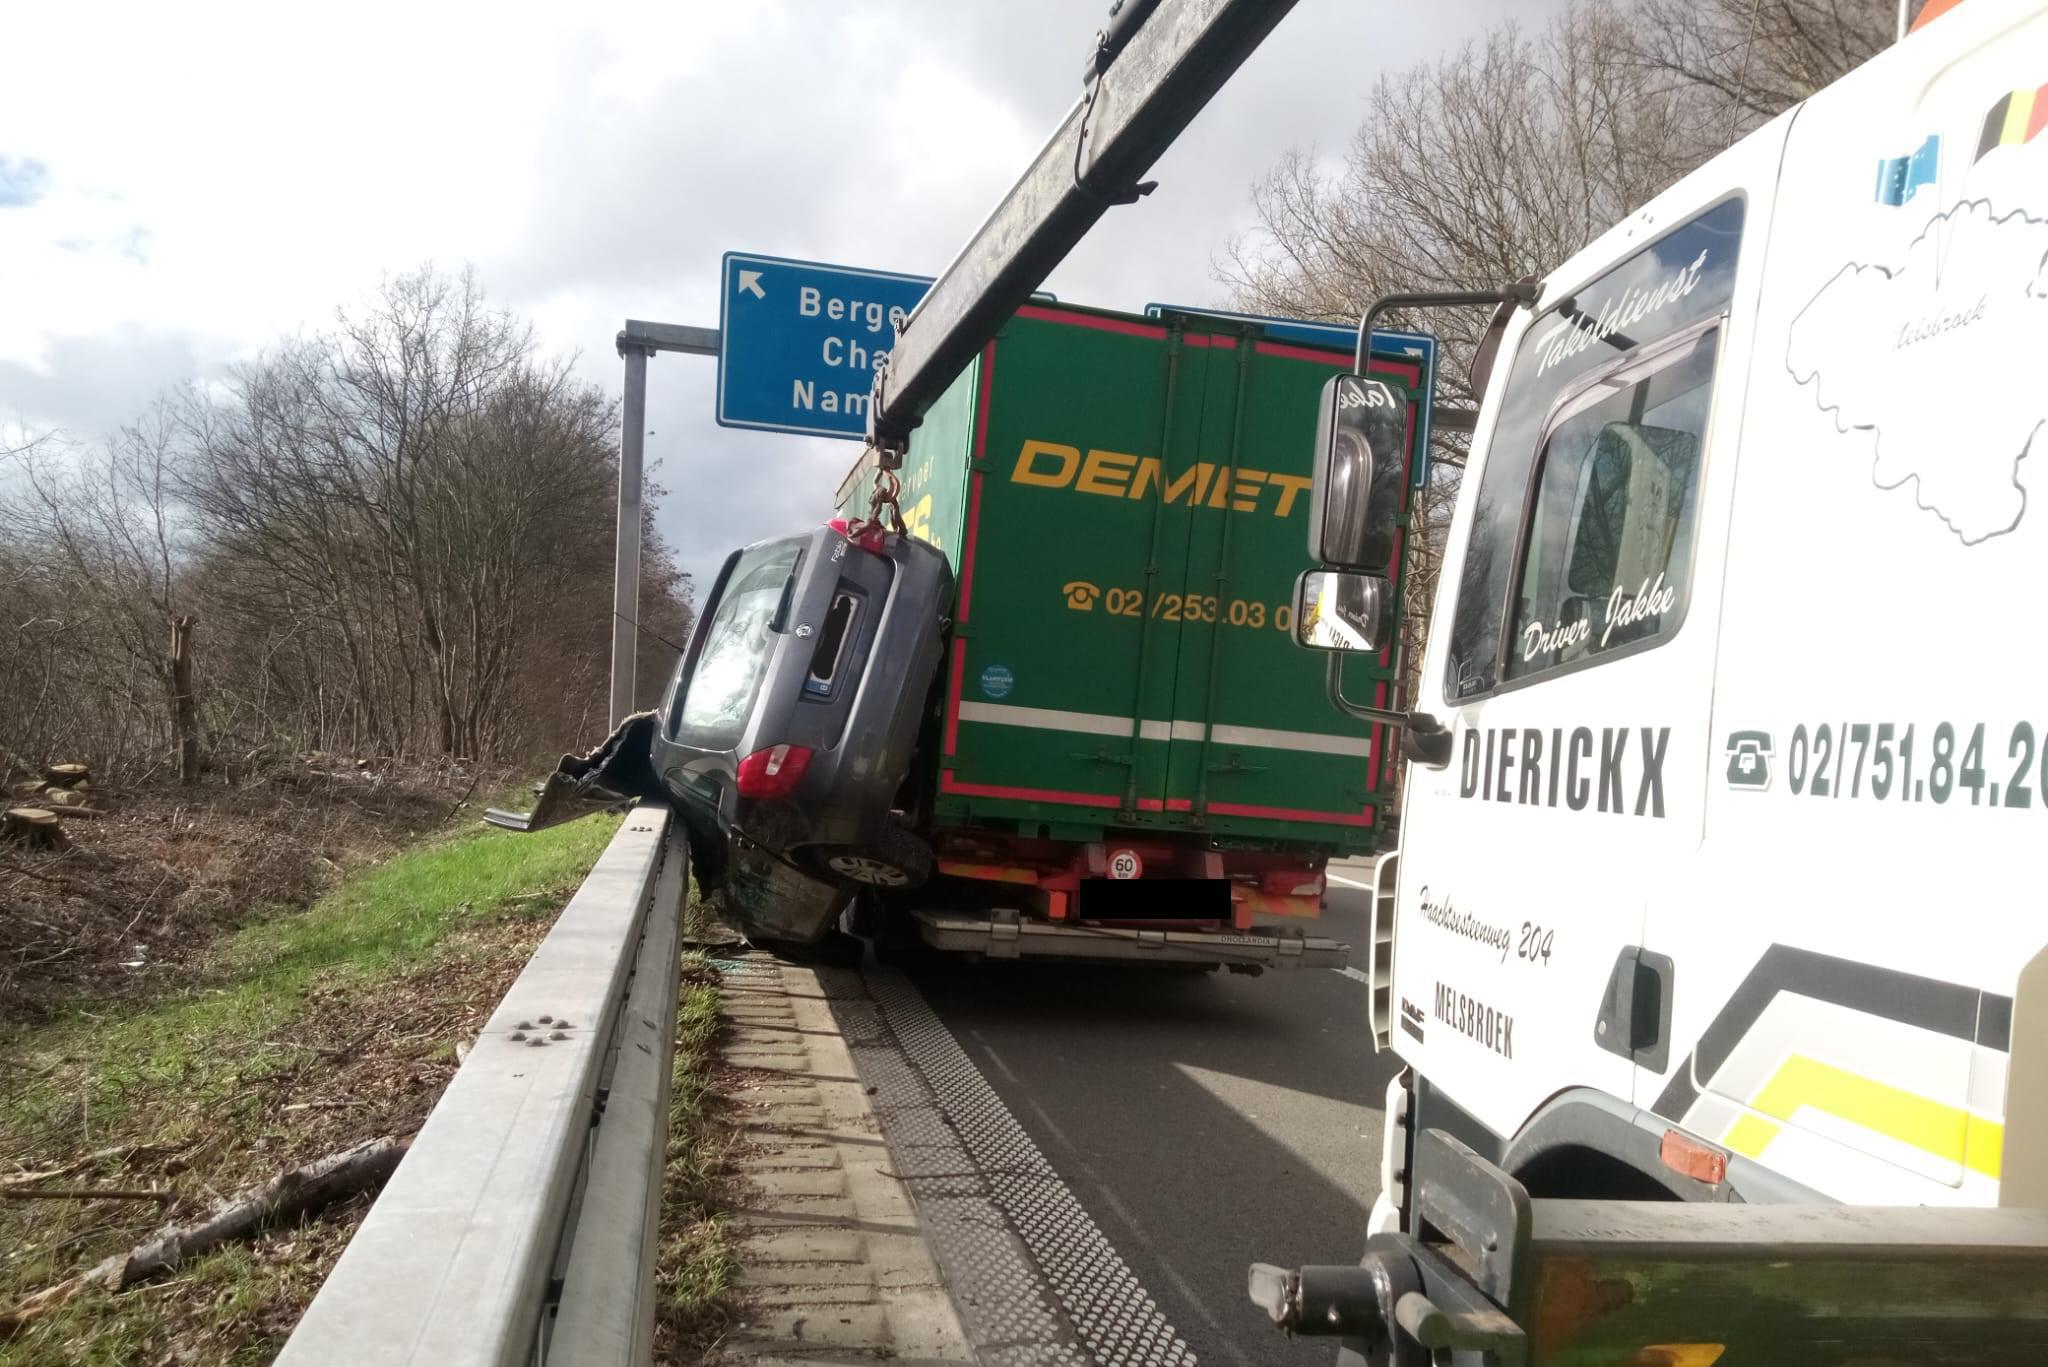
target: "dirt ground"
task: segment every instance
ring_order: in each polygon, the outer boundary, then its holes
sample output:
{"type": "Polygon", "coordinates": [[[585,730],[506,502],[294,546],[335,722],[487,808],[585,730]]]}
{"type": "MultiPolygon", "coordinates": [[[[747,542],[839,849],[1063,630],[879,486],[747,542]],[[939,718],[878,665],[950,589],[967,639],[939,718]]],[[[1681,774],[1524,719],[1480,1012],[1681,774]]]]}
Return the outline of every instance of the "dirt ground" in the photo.
{"type": "MultiPolygon", "coordinates": [[[[147,996],[175,982],[183,969],[218,933],[262,912],[303,907],[360,865],[384,857],[406,840],[446,823],[491,782],[468,770],[358,770],[351,762],[314,758],[235,785],[161,786],[137,790],[94,787],[90,801],[104,816],[64,821],[70,849],[45,852],[0,839],[0,1024],[34,1021],[70,999],[147,996]]],[[[33,797],[11,795],[10,804],[31,805],[33,797]]]]}

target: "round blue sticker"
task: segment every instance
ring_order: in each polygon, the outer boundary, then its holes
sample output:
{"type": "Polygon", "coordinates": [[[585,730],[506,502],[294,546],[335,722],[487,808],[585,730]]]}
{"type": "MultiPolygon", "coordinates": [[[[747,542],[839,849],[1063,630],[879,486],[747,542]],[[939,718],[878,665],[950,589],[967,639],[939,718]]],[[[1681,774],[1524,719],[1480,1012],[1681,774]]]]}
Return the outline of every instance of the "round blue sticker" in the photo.
{"type": "Polygon", "coordinates": [[[985,667],[981,673],[979,681],[981,690],[986,697],[999,699],[1009,695],[1014,686],[1014,678],[1011,671],[1006,665],[992,664],[985,667]]]}

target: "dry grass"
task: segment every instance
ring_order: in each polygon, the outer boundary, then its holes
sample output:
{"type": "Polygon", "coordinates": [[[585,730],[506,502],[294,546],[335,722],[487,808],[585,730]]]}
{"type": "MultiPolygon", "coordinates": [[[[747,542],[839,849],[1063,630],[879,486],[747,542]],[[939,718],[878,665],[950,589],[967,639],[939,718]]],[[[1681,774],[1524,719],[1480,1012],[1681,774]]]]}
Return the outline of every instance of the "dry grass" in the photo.
{"type": "MultiPolygon", "coordinates": [[[[265,917],[186,957],[173,990],[51,1004],[37,1021],[0,1028],[0,1183],[10,1174],[62,1168],[99,1153],[62,1179],[68,1187],[161,1188],[171,1201],[0,1201],[0,1305],[132,1246],[165,1219],[186,1219],[241,1185],[372,1136],[416,1130],[454,1070],[456,1046],[473,1036],[617,824],[597,817],[531,837],[466,830],[362,871],[306,911],[265,917]]],[[[0,1364],[267,1363],[342,1249],[367,1197],[256,1241],[193,1260],[169,1279],[114,1295],[90,1293],[0,1344],[0,1364]]]]}
{"type": "Polygon", "coordinates": [[[107,813],[98,819],[65,822],[73,847],[60,853],[30,851],[13,842],[0,842],[0,1024],[40,1019],[83,994],[102,1000],[146,998],[178,984],[190,963],[220,934],[263,912],[304,907],[356,869],[389,855],[404,842],[450,822],[478,782],[476,775],[447,769],[358,772],[352,764],[283,763],[274,771],[235,784],[93,789],[92,803],[107,813]]]}
{"type": "MultiPolygon", "coordinates": [[[[657,1361],[700,1362],[713,1356],[736,1311],[734,1280],[738,1267],[733,1236],[724,1212],[730,1204],[729,1156],[736,1131],[722,1119],[723,1103],[717,1088],[717,1041],[720,1028],[718,975],[701,951],[685,955],[670,1106],[670,1133],[663,1201],[662,1240],[657,1271],[657,1361]]],[[[688,922],[689,934],[702,939],[709,916],[693,899],[688,922]]]]}

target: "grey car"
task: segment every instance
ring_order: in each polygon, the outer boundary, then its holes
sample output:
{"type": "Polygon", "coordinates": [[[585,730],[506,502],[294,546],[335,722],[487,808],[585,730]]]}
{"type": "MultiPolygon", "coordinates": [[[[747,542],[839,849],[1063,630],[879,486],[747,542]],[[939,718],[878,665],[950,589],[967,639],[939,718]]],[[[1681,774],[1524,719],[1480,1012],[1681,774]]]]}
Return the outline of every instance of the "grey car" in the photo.
{"type": "Polygon", "coordinates": [[[827,525],[803,534],[757,543],[727,557],[658,715],[652,750],[654,775],[689,823],[701,884],[727,889],[727,912],[742,928],[764,938],[805,944],[828,932],[854,885],[911,888],[930,876],[931,850],[912,830],[918,805],[912,765],[928,720],[953,599],[953,575],[942,553],[904,535],[854,540],[827,525]]]}

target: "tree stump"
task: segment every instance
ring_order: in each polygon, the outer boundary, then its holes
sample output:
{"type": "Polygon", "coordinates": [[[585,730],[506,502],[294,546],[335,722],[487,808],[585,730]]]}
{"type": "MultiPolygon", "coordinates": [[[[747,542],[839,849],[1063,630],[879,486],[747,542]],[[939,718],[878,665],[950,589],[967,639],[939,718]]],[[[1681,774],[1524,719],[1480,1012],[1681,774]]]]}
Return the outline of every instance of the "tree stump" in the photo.
{"type": "Polygon", "coordinates": [[[47,782],[59,788],[70,789],[89,779],[89,769],[87,765],[71,763],[49,765],[44,770],[44,777],[47,782]]]}
{"type": "Polygon", "coordinates": [[[69,843],[55,812],[40,808],[18,807],[8,810],[0,821],[0,833],[19,840],[33,848],[62,849],[69,843]]]}

